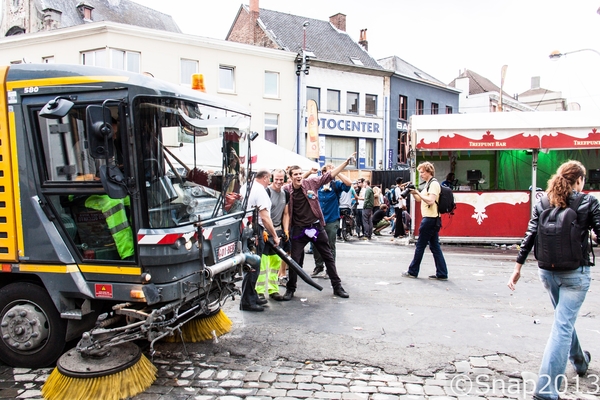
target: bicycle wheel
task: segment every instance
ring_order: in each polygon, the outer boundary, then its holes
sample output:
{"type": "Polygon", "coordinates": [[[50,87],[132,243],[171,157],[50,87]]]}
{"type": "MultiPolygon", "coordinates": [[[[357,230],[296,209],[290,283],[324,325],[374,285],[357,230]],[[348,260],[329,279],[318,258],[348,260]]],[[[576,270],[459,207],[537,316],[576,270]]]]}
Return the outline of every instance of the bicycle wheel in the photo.
{"type": "Polygon", "coordinates": [[[347,219],[346,215],[343,215],[342,218],[342,222],[341,231],[342,237],[344,241],[349,241],[348,226],[347,222],[346,217],[347,219]]]}

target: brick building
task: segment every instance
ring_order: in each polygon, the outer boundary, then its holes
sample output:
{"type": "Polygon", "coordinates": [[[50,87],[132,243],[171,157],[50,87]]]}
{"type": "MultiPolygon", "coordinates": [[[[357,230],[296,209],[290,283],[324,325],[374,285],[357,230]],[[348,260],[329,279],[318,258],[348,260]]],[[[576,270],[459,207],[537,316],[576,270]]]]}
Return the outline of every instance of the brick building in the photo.
{"type": "Polygon", "coordinates": [[[251,0],[249,6],[241,5],[225,40],[298,53],[297,64],[290,64],[291,69],[298,69],[297,82],[297,119],[296,130],[285,134],[296,134],[298,153],[305,154],[307,138],[306,100],[315,100],[317,104],[320,156],[320,161],[338,163],[354,151],[358,152],[358,168],[365,169],[381,168],[385,149],[386,125],[384,119],[385,95],[384,91],[385,81],[392,73],[383,68],[367,53],[366,29],[361,32],[360,44],[354,41],[346,31],[346,15],[339,13],[333,16],[327,21],[303,17],[260,8],[258,0],[251,0]],[[309,57],[309,68],[301,63],[304,54],[309,57]]]}

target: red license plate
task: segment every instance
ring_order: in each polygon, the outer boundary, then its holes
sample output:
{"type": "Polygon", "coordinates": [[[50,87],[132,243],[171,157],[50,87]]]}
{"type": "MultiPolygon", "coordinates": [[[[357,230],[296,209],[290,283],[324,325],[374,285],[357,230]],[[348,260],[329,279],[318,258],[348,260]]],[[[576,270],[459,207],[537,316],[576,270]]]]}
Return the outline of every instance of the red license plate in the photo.
{"type": "Polygon", "coordinates": [[[222,246],[218,248],[218,260],[220,260],[231,255],[235,253],[236,247],[236,242],[232,242],[232,243],[222,246]]]}

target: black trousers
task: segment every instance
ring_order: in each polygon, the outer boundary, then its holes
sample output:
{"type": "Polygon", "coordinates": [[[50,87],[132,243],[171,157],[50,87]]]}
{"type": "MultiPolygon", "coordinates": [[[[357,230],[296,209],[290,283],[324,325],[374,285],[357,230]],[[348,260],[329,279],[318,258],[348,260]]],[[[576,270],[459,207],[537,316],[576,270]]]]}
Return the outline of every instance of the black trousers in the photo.
{"type": "MultiPolygon", "coordinates": [[[[310,227],[301,227],[295,226],[291,228],[290,236],[292,245],[291,254],[292,259],[302,267],[304,259],[304,248],[309,241],[313,243],[314,247],[317,249],[323,260],[333,288],[334,290],[341,287],[341,280],[338,276],[334,258],[331,251],[327,234],[324,228],[321,224],[316,224],[310,227]],[[314,228],[318,230],[318,234],[315,241],[304,234],[305,228],[314,228]]],[[[289,278],[286,287],[287,290],[295,291],[297,287],[297,283],[298,275],[294,269],[290,267],[288,268],[289,278]]]]}
{"type": "Polygon", "coordinates": [[[402,207],[394,207],[395,217],[395,224],[394,237],[396,238],[400,237],[405,236],[406,232],[404,227],[403,214],[402,216],[403,211],[402,207]]]}
{"type": "MultiPolygon", "coordinates": [[[[256,285],[260,272],[260,268],[256,268],[248,271],[245,271],[242,282],[242,286],[241,305],[246,306],[257,305],[258,296],[256,290],[256,285]]],[[[265,246],[263,235],[263,227],[259,228],[258,242],[256,252],[257,256],[261,256],[264,250],[265,246]]]]}

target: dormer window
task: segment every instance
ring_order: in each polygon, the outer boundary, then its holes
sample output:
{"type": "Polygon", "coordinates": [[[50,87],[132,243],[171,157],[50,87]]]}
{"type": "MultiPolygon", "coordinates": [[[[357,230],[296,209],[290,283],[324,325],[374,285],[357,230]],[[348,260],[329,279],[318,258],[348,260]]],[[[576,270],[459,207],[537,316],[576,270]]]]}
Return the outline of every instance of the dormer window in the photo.
{"type": "Polygon", "coordinates": [[[84,21],[92,21],[92,11],[94,7],[88,4],[82,2],[77,5],[77,8],[84,21]]]}

